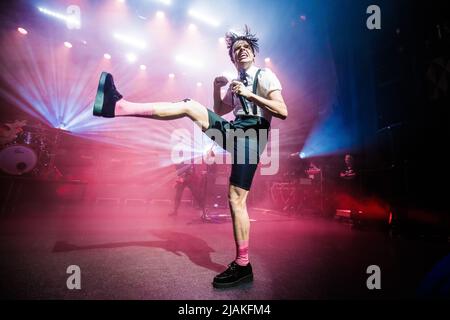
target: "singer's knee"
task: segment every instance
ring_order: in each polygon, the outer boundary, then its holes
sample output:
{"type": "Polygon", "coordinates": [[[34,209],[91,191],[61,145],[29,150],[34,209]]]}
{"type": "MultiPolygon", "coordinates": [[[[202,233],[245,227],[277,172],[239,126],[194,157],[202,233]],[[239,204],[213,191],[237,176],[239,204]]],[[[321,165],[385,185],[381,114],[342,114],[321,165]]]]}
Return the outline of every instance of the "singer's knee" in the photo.
{"type": "Polygon", "coordinates": [[[207,109],[205,106],[198,102],[194,100],[188,99],[182,100],[185,105],[184,109],[187,116],[191,118],[193,121],[198,122],[203,129],[207,129],[209,124],[208,119],[208,114],[207,109]]]}
{"type": "Polygon", "coordinates": [[[197,113],[203,111],[201,110],[207,108],[205,107],[200,103],[194,100],[190,99],[186,99],[182,101],[185,103],[185,107],[188,114],[189,115],[191,116],[196,114],[197,113]]]}

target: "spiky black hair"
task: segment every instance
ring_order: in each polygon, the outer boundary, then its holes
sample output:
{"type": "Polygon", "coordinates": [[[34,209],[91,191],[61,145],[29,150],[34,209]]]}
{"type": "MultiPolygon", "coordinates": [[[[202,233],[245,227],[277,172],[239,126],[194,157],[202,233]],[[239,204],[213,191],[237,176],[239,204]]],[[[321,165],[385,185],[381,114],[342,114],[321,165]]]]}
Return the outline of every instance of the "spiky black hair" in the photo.
{"type": "Polygon", "coordinates": [[[254,54],[259,51],[258,39],[255,34],[252,34],[249,27],[245,24],[244,33],[240,35],[231,31],[227,32],[225,35],[225,40],[227,44],[227,47],[229,51],[229,55],[232,62],[236,62],[234,61],[232,49],[234,44],[238,41],[243,40],[247,42],[250,46],[254,54]]]}

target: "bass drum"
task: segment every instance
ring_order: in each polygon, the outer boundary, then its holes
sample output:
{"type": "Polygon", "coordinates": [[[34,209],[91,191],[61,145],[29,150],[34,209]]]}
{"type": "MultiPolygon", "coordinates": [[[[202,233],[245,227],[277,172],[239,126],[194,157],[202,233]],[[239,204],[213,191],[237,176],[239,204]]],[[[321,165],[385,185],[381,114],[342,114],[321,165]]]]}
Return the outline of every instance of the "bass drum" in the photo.
{"type": "Polygon", "coordinates": [[[16,145],[18,144],[8,146],[0,151],[0,169],[8,174],[15,175],[22,175],[32,171],[36,166],[38,161],[38,157],[36,153],[33,149],[28,146],[24,145],[16,145]]]}

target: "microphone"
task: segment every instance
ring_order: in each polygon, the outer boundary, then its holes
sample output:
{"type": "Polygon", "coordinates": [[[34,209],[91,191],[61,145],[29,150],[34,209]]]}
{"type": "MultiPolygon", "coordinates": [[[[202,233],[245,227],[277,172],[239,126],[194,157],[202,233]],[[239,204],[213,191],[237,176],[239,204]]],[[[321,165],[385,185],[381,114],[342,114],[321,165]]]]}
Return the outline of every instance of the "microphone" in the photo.
{"type": "Polygon", "coordinates": [[[246,99],[243,96],[238,94],[239,99],[241,104],[243,108],[245,113],[248,114],[249,114],[249,110],[246,99]]]}

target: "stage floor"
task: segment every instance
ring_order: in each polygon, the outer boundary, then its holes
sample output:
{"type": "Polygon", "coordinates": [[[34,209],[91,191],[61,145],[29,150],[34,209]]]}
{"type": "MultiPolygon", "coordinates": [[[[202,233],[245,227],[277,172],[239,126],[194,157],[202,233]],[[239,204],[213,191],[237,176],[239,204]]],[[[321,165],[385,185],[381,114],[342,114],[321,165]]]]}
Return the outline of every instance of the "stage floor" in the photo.
{"type": "Polygon", "coordinates": [[[429,272],[449,254],[450,244],[426,239],[394,238],[378,230],[361,230],[352,228],[349,224],[311,215],[299,215],[287,216],[279,213],[250,208],[251,219],[250,259],[253,266],[255,279],[253,283],[226,290],[214,289],[211,282],[215,274],[222,271],[234,258],[234,246],[231,222],[205,223],[200,218],[202,212],[184,206],[177,217],[168,217],[169,205],[157,205],[116,210],[104,208],[100,210],[83,206],[54,207],[40,212],[16,212],[1,216],[0,254],[1,258],[2,299],[149,299],[168,300],[179,299],[210,300],[285,299],[410,298],[416,296],[417,290],[429,272]],[[71,264],[81,267],[81,290],[70,290],[66,287],[67,269],[71,264]],[[369,265],[378,265],[381,270],[381,290],[369,290],[365,284],[369,275],[365,271],[369,265]]]}

